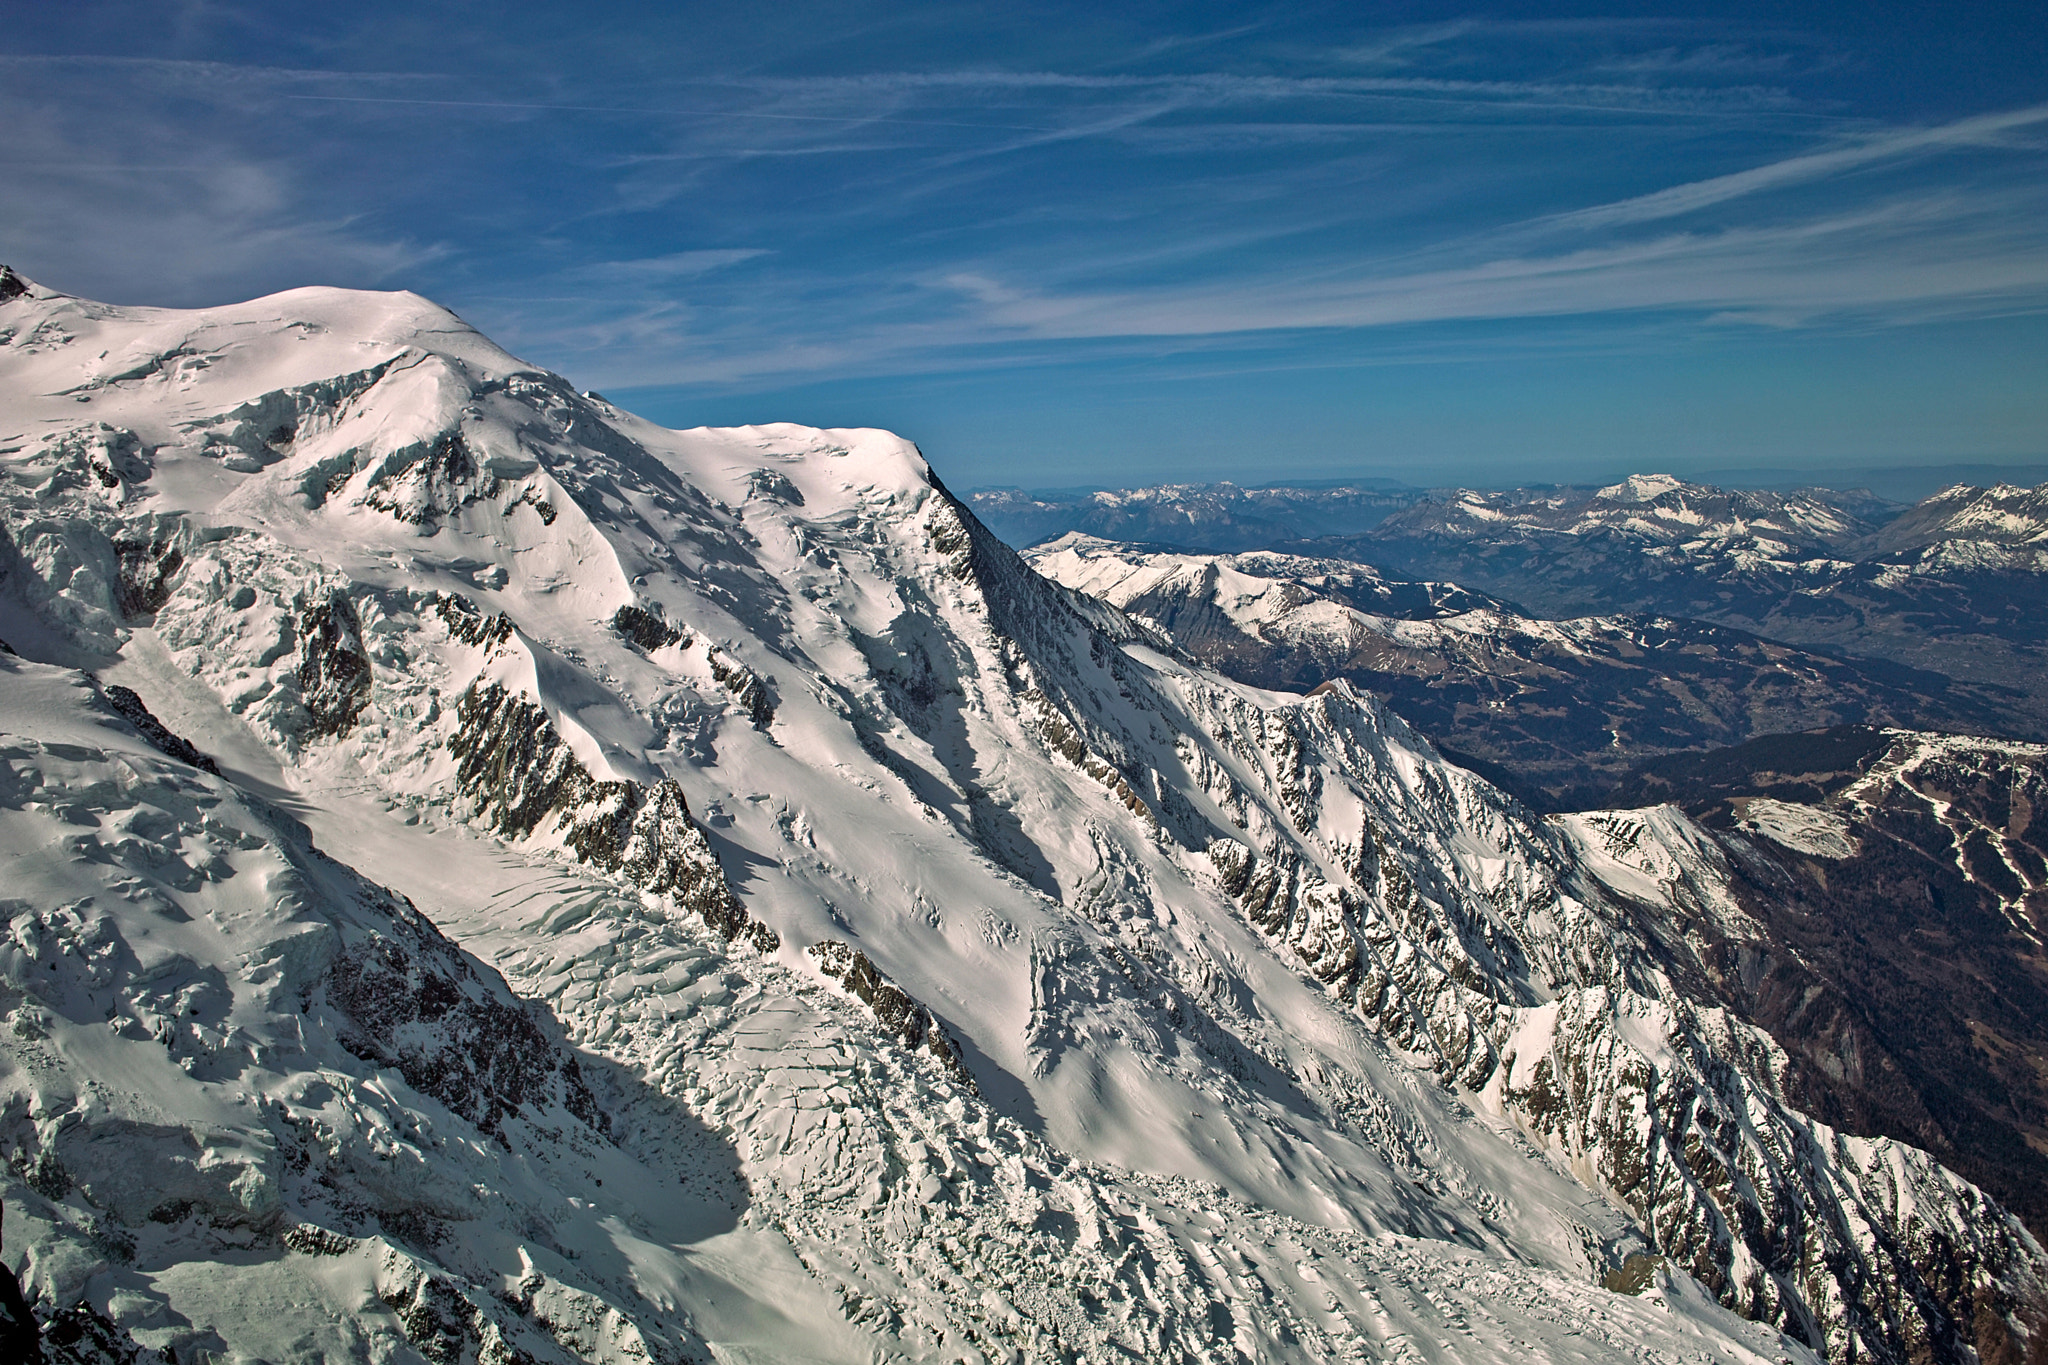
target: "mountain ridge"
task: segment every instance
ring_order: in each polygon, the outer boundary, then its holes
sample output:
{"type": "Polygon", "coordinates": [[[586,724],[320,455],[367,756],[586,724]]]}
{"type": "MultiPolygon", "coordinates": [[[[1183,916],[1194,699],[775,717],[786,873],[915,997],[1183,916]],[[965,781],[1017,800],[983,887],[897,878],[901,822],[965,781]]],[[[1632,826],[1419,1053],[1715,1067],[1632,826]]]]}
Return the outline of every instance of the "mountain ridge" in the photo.
{"type": "Polygon", "coordinates": [[[1789,647],[1730,628],[1648,614],[1619,614],[1560,620],[1532,619],[1510,604],[1450,583],[1404,580],[1354,562],[1273,551],[1222,555],[1147,549],[1074,533],[1025,552],[1028,562],[1054,580],[1094,593],[1160,627],[1207,665],[1254,686],[1305,691],[1338,676],[1380,693],[1434,739],[1494,771],[1542,810],[1563,811],[1599,802],[1632,768],[1655,755],[1860,720],[1968,732],[1997,730],[2013,719],[2003,695],[1895,666],[1870,666],[1789,647]]]}

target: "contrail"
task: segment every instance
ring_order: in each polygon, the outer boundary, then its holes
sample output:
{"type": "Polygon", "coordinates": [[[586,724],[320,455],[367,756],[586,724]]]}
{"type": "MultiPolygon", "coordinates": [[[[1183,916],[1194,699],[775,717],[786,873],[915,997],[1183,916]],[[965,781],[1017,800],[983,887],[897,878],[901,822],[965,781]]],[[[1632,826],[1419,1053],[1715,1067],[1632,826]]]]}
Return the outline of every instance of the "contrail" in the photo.
{"type": "Polygon", "coordinates": [[[877,117],[834,116],[723,110],[664,109],[610,106],[589,106],[498,101],[467,101],[393,97],[313,95],[283,95],[288,100],[413,105],[486,109],[502,109],[715,118],[744,118],[770,120],[826,122],[845,124],[867,124],[876,123],[1002,131],[1053,133],[1067,131],[1059,128],[877,117]]]}

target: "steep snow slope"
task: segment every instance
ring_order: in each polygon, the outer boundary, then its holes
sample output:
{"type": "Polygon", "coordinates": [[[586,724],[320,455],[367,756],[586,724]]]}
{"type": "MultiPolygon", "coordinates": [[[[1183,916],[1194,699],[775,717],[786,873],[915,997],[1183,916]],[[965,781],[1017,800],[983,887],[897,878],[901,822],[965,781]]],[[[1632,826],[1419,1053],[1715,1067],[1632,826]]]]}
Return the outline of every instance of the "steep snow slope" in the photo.
{"type": "MultiPolygon", "coordinates": [[[[408,896],[591,1049],[729,1140],[757,1230],[844,1332],[917,1356],[1201,1351],[1329,1359],[1350,1350],[1464,1357],[1513,1348],[1491,1327],[1461,1345],[1375,1315],[1508,1316],[1467,1284],[1523,1284],[1541,1316],[1647,1244],[1671,1256],[1724,1302],[1846,1356],[1951,1358],[2028,1339],[2043,1253],[1996,1205],[1907,1146],[1841,1137],[1788,1108],[1769,1039],[1689,1000],[1668,967],[1673,917],[1737,916],[1710,844],[1671,812],[1543,825],[1347,687],[1306,698],[1234,685],[1181,661],[1139,623],[1035,576],[949,497],[910,445],[884,433],[773,427],[671,433],[524,366],[423,300],[311,290],[197,314],[115,309],[31,291],[0,312],[7,525],[0,638],[47,662],[99,667],[239,779],[277,790],[320,838],[408,896]],[[1408,1304],[1378,1246],[1444,1270],[1408,1304]]],[[[715,1292],[654,1268],[652,1298],[708,1319],[715,1292]]]]}
{"type": "Polygon", "coordinates": [[[1682,1283],[1639,1301],[1442,1242],[1339,1233],[1234,1203],[1214,1187],[1101,1172],[1051,1149],[936,1073],[876,1044],[841,1000],[758,959],[727,960],[716,937],[604,882],[522,861],[456,830],[423,841],[390,824],[373,852],[434,864],[459,889],[443,906],[530,989],[544,987],[576,1038],[627,1063],[571,1052],[548,1020],[405,903],[317,852],[291,817],[149,749],[78,673],[0,658],[0,833],[10,854],[11,921],[0,945],[0,1122],[10,1157],[4,1244],[23,1252],[29,1296],[63,1309],[46,1353],[67,1361],[97,1334],[175,1359],[515,1361],[870,1360],[878,1349],[923,1358],[1339,1359],[1359,1352],[1506,1360],[1534,1347],[1648,1361],[1678,1351],[1749,1363],[1777,1355],[1775,1334],[1736,1326],[1682,1283]],[[523,920],[483,912],[484,888],[519,895],[523,920]],[[604,971],[622,948],[640,971],[604,971]]]}

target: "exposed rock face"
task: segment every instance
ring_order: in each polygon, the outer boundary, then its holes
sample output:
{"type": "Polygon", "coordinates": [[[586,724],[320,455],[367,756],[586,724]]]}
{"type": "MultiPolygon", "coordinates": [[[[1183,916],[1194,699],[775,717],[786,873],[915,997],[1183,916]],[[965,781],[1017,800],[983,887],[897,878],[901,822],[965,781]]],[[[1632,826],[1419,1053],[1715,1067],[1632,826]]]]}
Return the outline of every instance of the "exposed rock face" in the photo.
{"type": "Polygon", "coordinates": [[[389,512],[402,521],[422,525],[459,508],[469,501],[495,496],[499,489],[496,479],[480,478],[480,465],[459,431],[443,433],[418,449],[398,452],[372,473],[365,504],[389,512]]]}
{"type": "Polygon", "coordinates": [[[187,740],[169,730],[150,712],[137,693],[126,687],[115,685],[104,688],[103,694],[110,705],[155,747],[171,757],[217,776],[220,770],[214,760],[201,752],[187,740]]]}
{"type": "Polygon", "coordinates": [[[4,304],[29,294],[29,285],[25,280],[10,268],[0,264],[0,304],[4,304]]]}
{"type": "Polygon", "coordinates": [[[1533,1064],[1520,1052],[1509,1057],[1502,1092],[1536,1132],[1597,1167],[1604,1182],[1655,1230],[1658,1249],[1744,1314],[1814,1335],[1841,1360],[1881,1353],[1905,1359],[1967,1360],[1966,1350],[2003,1351],[2032,1314],[2039,1290],[2008,1288],[2039,1252],[2025,1231],[1991,1201],[1909,1148],[1846,1137],[1771,1112],[1769,1092],[1724,1061],[1731,1050],[1753,1049],[1751,1064],[1763,1072],[1774,1062],[1767,1043],[1712,1012],[1691,1012],[1657,1025],[1674,1051],[1664,1058],[1626,1057],[1611,1040],[1626,1021],[1646,1018],[1642,1005],[1589,991],[1558,1006],[1552,1039],[1533,1064]],[[1866,1273],[1849,1279],[1839,1269],[1850,1258],[1864,1265],[1866,1273]],[[1999,1305],[1987,1320],[1979,1302],[1999,1305]],[[2003,1315],[2022,1309],[2017,1324],[2003,1315]]]}
{"type": "Polygon", "coordinates": [[[455,639],[464,644],[485,649],[492,649],[507,642],[513,634],[512,623],[501,614],[486,615],[465,598],[447,593],[437,593],[431,600],[431,608],[455,639]]]}
{"type": "Polygon", "coordinates": [[[946,1036],[944,1028],[925,1006],[916,1001],[881,975],[865,954],[838,940],[826,940],[810,945],[806,950],[825,975],[837,981],[870,1008],[883,1029],[913,1050],[924,1049],[955,1074],[970,1090],[974,1083],[959,1057],[957,1046],[946,1036]]]}
{"type": "Polygon", "coordinates": [[[686,639],[686,633],[643,608],[629,604],[618,609],[613,618],[613,626],[621,634],[645,650],[652,651],[680,643],[686,639]]]}
{"type": "Polygon", "coordinates": [[[183,549],[174,539],[160,538],[152,541],[127,540],[116,541],[114,547],[120,562],[120,572],[118,604],[123,614],[130,617],[152,616],[169,598],[172,579],[183,563],[183,549]]]}
{"type": "Polygon", "coordinates": [[[354,724],[368,700],[373,675],[362,637],[362,625],[350,598],[338,589],[317,600],[301,599],[297,605],[298,681],[302,702],[310,717],[309,734],[316,738],[344,733],[354,724]]]}
{"type": "Polygon", "coordinates": [[[479,817],[508,837],[524,838],[543,828],[558,833],[579,858],[698,915],[729,940],[743,937],[760,951],[773,952],[780,942],[774,931],[750,917],[728,887],[708,843],[691,818],[679,786],[666,781],[647,788],[631,782],[595,780],[561,738],[542,708],[493,684],[473,686],[458,703],[458,724],[448,746],[458,759],[457,782],[463,793],[476,803],[479,817]]]}
{"type": "Polygon", "coordinates": [[[342,1047],[368,1062],[397,1069],[414,1088],[439,1100],[482,1132],[504,1142],[503,1121],[527,1108],[559,1107],[601,1133],[607,1124],[573,1056],[562,1055],[526,1008],[485,987],[460,951],[410,906],[392,902],[382,906],[396,932],[362,938],[337,954],[318,983],[319,998],[343,1015],[352,1027],[338,1036],[342,1047]]]}
{"type": "Polygon", "coordinates": [[[729,692],[750,718],[756,728],[766,730],[774,718],[775,710],[773,700],[764,681],[743,664],[714,649],[708,655],[708,665],[713,678],[729,692]]]}

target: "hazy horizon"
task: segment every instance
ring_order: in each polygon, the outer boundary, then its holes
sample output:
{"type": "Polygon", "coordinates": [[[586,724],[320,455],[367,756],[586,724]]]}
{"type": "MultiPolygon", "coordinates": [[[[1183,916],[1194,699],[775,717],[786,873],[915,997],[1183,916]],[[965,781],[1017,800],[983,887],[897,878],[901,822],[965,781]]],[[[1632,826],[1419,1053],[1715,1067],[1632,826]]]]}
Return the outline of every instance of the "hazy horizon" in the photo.
{"type": "Polygon", "coordinates": [[[2048,481],[2048,461],[2037,463],[1959,463],[1834,470],[1833,481],[1821,485],[1788,470],[1745,468],[1691,471],[1661,468],[1632,468],[1605,478],[1498,482],[1461,481],[1417,482],[1370,470],[1349,478],[1159,480],[1148,483],[1092,483],[1040,486],[996,482],[962,486],[957,491],[969,495],[1013,490],[1044,498],[1079,497],[1181,484],[1203,487],[1228,485],[1251,491],[1278,489],[1316,490],[1355,487],[1362,490],[1431,491],[1466,486],[1489,488],[1601,487],[1630,476],[1669,474],[1697,483],[1735,489],[1773,491],[1820,487],[1842,492],[1866,491],[1897,502],[1914,502],[1951,485],[2008,483],[2032,487],[2048,481]]]}

